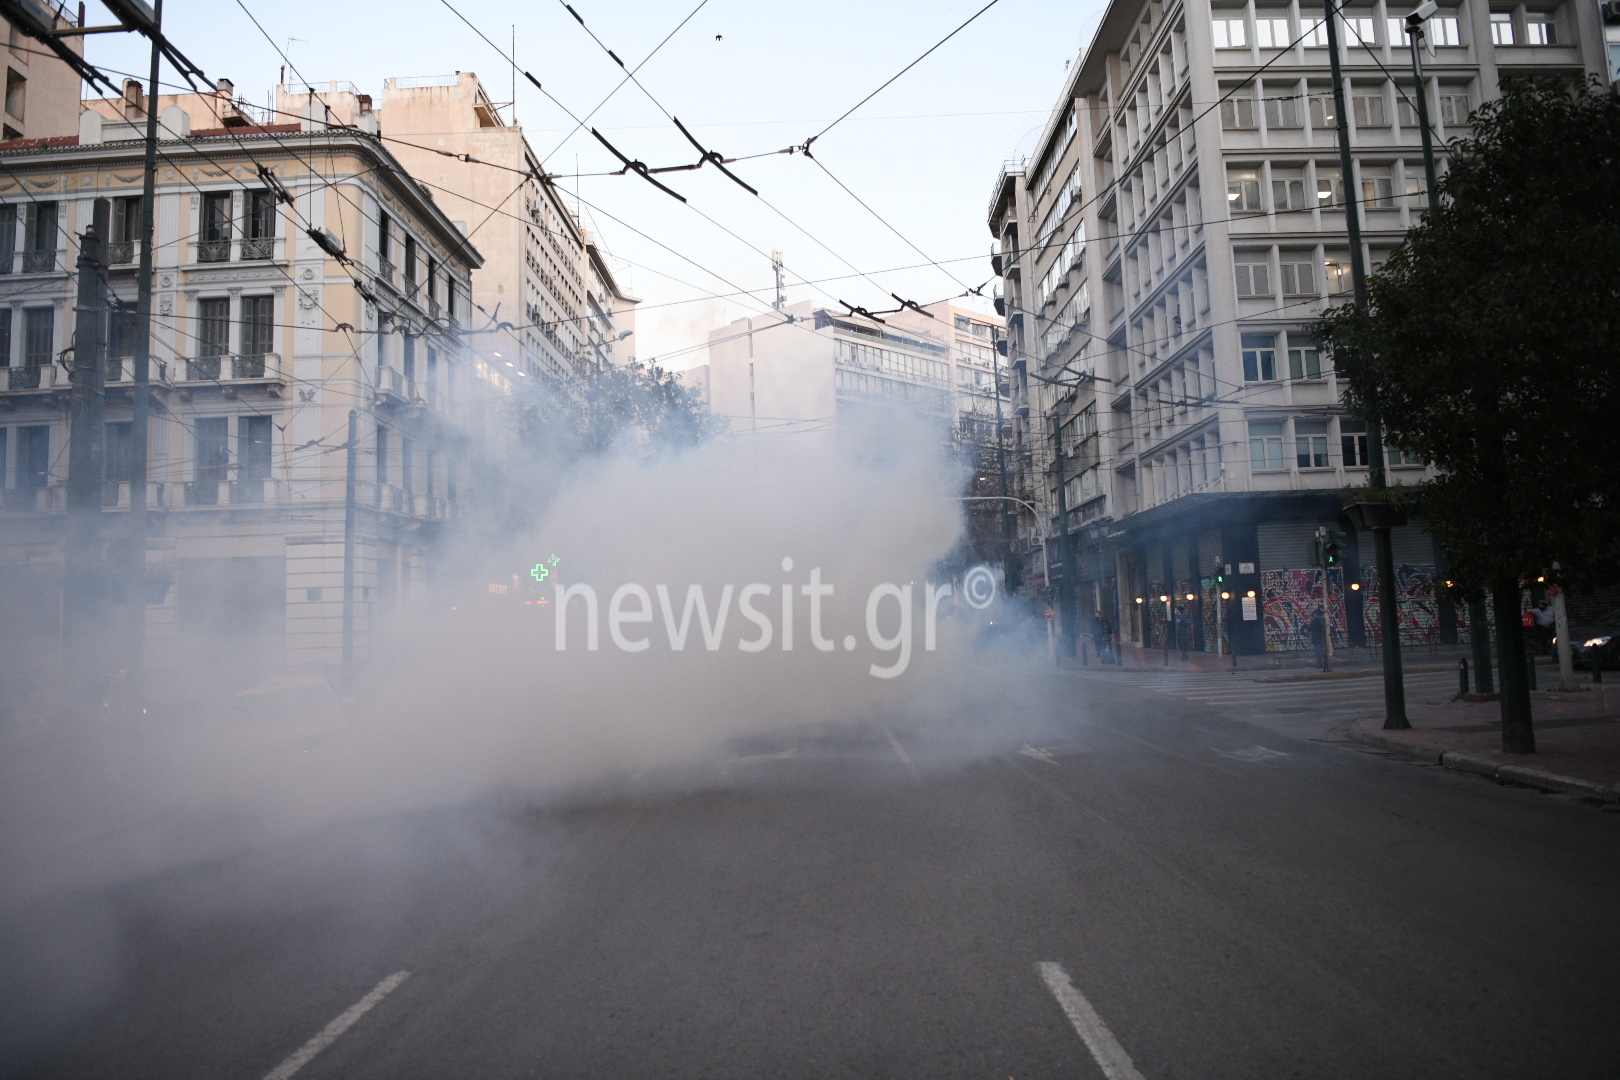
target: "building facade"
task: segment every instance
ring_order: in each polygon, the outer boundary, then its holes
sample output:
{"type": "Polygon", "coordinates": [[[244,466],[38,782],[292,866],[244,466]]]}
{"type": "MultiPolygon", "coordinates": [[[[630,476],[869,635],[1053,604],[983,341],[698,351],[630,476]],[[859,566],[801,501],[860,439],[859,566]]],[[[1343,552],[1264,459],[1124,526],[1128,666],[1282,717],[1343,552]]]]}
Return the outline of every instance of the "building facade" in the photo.
{"type": "MultiPolygon", "coordinates": [[[[250,657],[264,666],[332,664],[340,656],[347,442],[351,414],[357,417],[354,643],[363,656],[396,601],[426,580],[438,545],[467,513],[479,487],[484,452],[479,429],[503,383],[464,346],[477,250],[373,134],[314,123],[221,123],[217,109],[165,98],[156,103],[164,128],[156,186],[147,567],[163,594],[147,608],[148,656],[175,659],[250,657]]],[[[125,101],[89,102],[77,138],[0,145],[0,269],[0,488],[0,585],[10,634],[50,643],[58,617],[69,427],[65,408],[79,241],[99,197],[112,203],[106,274],[113,301],[108,337],[103,534],[114,545],[127,534],[133,329],[145,105],[127,92],[125,101]]]]}
{"type": "MultiPolygon", "coordinates": [[[[989,208],[1009,318],[1020,485],[1074,541],[1078,613],[1105,617],[1128,648],[1163,645],[1169,604],[1183,612],[1197,649],[1247,652],[1308,648],[1308,618],[1323,596],[1308,550],[1319,525],[1344,530],[1352,542],[1329,605],[1337,640],[1351,645],[1377,641],[1370,537],[1357,537],[1341,513],[1340,489],[1368,483],[1367,429],[1342,406],[1341,386],[1315,349],[1310,323],[1324,308],[1350,299],[1347,200],[1362,206],[1364,257],[1375,268],[1419,218],[1427,198],[1404,18],[1409,9],[1380,3],[1344,8],[1339,29],[1355,174],[1340,172],[1326,34],[1320,9],[1301,3],[1114,0],[1067,82],[1032,156],[999,176],[989,208]],[[1067,520],[1057,520],[1060,473],[1067,520]]],[[[1427,24],[1434,47],[1422,88],[1440,145],[1467,130],[1469,116],[1513,73],[1577,80],[1608,70],[1599,10],[1593,3],[1514,5],[1465,0],[1441,8],[1427,24]]],[[[1394,531],[1403,637],[1413,641],[1455,640],[1463,615],[1424,595],[1443,558],[1420,522],[1394,531]]],[[[1417,483],[1431,474],[1391,433],[1385,444],[1390,484],[1417,483]]],[[[1039,530],[1024,522],[1026,550],[1039,530]]]]}
{"type": "MultiPolygon", "coordinates": [[[[40,42],[25,36],[6,19],[0,18],[0,31],[7,41],[4,58],[6,80],[0,138],[4,140],[66,138],[78,131],[82,80],[76,72],[40,42]]],[[[40,25],[65,30],[77,28],[80,21],[66,10],[66,5],[53,5],[34,0],[23,0],[26,6],[34,8],[40,25]]],[[[81,57],[83,37],[70,35],[58,39],[81,57]]]]}

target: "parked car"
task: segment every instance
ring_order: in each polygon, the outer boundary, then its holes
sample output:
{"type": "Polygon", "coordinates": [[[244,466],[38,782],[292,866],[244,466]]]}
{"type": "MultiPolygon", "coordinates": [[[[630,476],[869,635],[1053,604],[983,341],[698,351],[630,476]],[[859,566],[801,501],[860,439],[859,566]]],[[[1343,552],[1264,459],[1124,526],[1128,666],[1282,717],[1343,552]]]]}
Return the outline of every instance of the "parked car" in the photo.
{"type": "Polygon", "coordinates": [[[1620,668],[1620,610],[1615,610],[1593,622],[1570,627],[1571,651],[1575,667],[1589,667],[1595,661],[1605,668],[1620,668]]]}

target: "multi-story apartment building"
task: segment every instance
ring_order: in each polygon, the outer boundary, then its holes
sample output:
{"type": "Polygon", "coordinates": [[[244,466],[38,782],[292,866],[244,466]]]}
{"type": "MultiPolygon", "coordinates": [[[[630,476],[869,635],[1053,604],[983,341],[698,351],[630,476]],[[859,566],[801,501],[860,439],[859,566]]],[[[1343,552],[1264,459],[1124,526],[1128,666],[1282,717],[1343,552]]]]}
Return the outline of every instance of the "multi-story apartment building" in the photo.
{"type": "MultiPolygon", "coordinates": [[[[28,37],[6,19],[0,18],[0,30],[8,44],[4,52],[5,85],[0,137],[5,140],[67,138],[78,132],[81,79],[78,73],[40,42],[28,37]]],[[[80,22],[67,11],[65,5],[55,5],[36,0],[23,0],[25,6],[33,9],[39,25],[65,30],[76,29],[80,22]]],[[[74,33],[61,37],[58,41],[81,56],[83,38],[74,33]]]]}
{"type": "Polygon", "coordinates": [[[806,300],[770,314],[737,320],[710,333],[707,363],[683,374],[688,385],[701,389],[713,413],[728,417],[734,432],[837,431],[837,421],[874,407],[905,407],[937,418],[959,440],[978,442],[994,440],[996,343],[1002,320],[944,302],[926,308],[932,317],[912,311],[881,316],[883,321],[826,309],[806,300]]]}
{"type": "MultiPolygon", "coordinates": [[[[220,664],[245,656],[266,664],[335,662],[341,645],[347,430],[358,413],[355,624],[361,656],[395,600],[425,578],[437,542],[464,513],[480,477],[478,427],[500,380],[462,344],[478,251],[372,133],[313,122],[258,124],[233,102],[157,101],[163,127],[156,178],[151,421],[148,449],[149,574],[168,586],[148,611],[148,655],[220,664]]],[[[79,241],[99,197],[112,202],[106,274],[113,299],[107,377],[104,535],[115,543],[127,534],[136,276],[145,104],[129,89],[124,100],[88,102],[76,138],[0,143],[0,453],[0,584],[10,633],[49,643],[57,619],[69,440],[65,351],[71,347],[79,241]]]]}
{"type": "MultiPolygon", "coordinates": [[[[521,128],[504,118],[473,72],[453,76],[386,80],[379,103],[381,132],[389,148],[453,218],[470,230],[486,260],[474,282],[474,304],[485,314],[479,328],[494,331],[479,347],[519,379],[542,378],[575,402],[597,365],[634,355],[626,340],[634,330],[634,300],[614,278],[611,260],[570,211],[560,190],[549,180],[521,128]]],[[[283,87],[278,108],[300,108],[308,96],[283,87]]]]}
{"type": "MultiPolygon", "coordinates": [[[[1334,372],[1323,365],[1310,332],[1312,318],[1350,293],[1346,200],[1362,206],[1365,256],[1376,267],[1427,205],[1403,6],[1367,2],[1342,9],[1339,31],[1355,174],[1340,173],[1324,13],[1308,3],[1267,0],[1112,0],[1091,44],[1071,72],[1033,155],[998,178],[988,222],[998,241],[1010,327],[1023,480],[1079,550],[1072,572],[1080,613],[1108,618],[1126,646],[1159,646],[1165,634],[1165,596],[1185,611],[1197,649],[1254,652],[1306,647],[1306,622],[1322,596],[1307,551],[1319,524],[1351,533],[1348,589],[1336,589],[1331,606],[1336,637],[1352,645],[1377,640],[1370,537],[1357,539],[1341,514],[1340,489],[1368,482],[1366,427],[1346,411],[1334,372]],[[1056,521],[1058,466],[1062,467],[1068,520],[1056,521]],[[1233,600],[1220,606],[1218,577],[1233,600]]],[[[1576,80],[1608,70],[1598,6],[1587,0],[1525,4],[1464,0],[1443,6],[1427,23],[1434,50],[1422,88],[1440,141],[1466,132],[1469,116],[1512,73],[1576,80]]],[[[1417,522],[1394,532],[1404,633],[1417,640],[1453,640],[1460,614],[1422,595],[1442,556],[1417,522]]],[[[1415,483],[1430,474],[1391,434],[1386,449],[1390,483],[1415,483]]]]}

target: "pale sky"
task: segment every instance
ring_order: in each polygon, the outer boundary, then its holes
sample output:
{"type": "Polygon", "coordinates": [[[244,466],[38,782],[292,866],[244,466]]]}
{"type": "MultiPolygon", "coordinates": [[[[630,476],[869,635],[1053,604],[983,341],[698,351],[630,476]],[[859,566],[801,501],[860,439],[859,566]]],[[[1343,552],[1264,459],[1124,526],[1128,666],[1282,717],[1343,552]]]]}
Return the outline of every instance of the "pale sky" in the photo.
{"type": "MultiPolygon", "coordinates": [[[[990,278],[986,206],[1002,161],[1029,153],[1066,74],[1103,10],[1101,1],[1001,0],[971,25],[817,141],[812,150],[830,172],[958,281],[932,266],[906,270],[926,261],[802,155],[769,156],[731,166],[763,196],[757,199],[712,169],[662,177],[691,204],[684,206],[635,177],[585,177],[577,183],[587,219],[615,255],[630,262],[630,289],[641,299],[635,355],[680,368],[703,360],[699,345],[712,327],[768,309],[772,279],[768,252],[784,251],[791,301],[841,299],[874,309],[894,306],[886,292],[930,304],[990,278]],[[757,291],[758,300],[715,300],[734,286],[757,291]]],[[[705,145],[732,158],[803,143],[983,6],[985,0],[871,3],[831,0],[816,4],[709,0],[636,76],[705,145]]],[[[303,76],[317,85],[338,79],[377,95],[385,78],[477,72],[496,101],[512,97],[512,67],[439,0],[397,0],[392,3],[243,0],[303,76]]],[[[451,0],[458,11],[509,52],[515,23],[517,61],[574,114],[583,118],[624,76],[558,0],[451,0]]],[[[235,0],[167,0],[164,21],[169,37],[212,78],[229,77],[248,101],[266,103],[284,62],[235,0]]],[[[563,188],[575,191],[574,172],[601,172],[619,165],[585,130],[568,137],[574,121],[520,77],[517,84],[516,119],[563,188]]],[[[573,0],[573,6],[606,46],[633,68],[698,5],[698,0],[573,0]]],[[[689,163],[698,155],[657,107],[630,82],[589,121],[629,156],[654,166],[689,163]]],[[[145,73],[145,40],[122,34],[88,38],[88,59],[109,69],[145,73]]]]}

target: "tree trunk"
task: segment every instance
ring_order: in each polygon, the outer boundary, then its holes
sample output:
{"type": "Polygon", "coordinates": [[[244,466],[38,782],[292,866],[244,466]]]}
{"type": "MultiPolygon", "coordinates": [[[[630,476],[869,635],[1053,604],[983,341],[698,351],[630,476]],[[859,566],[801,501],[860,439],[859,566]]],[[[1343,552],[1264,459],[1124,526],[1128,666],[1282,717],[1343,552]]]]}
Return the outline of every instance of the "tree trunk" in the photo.
{"type": "Polygon", "coordinates": [[[1520,607],[1520,585],[1515,577],[1504,577],[1496,582],[1492,600],[1495,614],[1500,678],[1500,709],[1503,726],[1503,753],[1528,754],[1536,752],[1529,695],[1527,662],[1520,607]]]}

